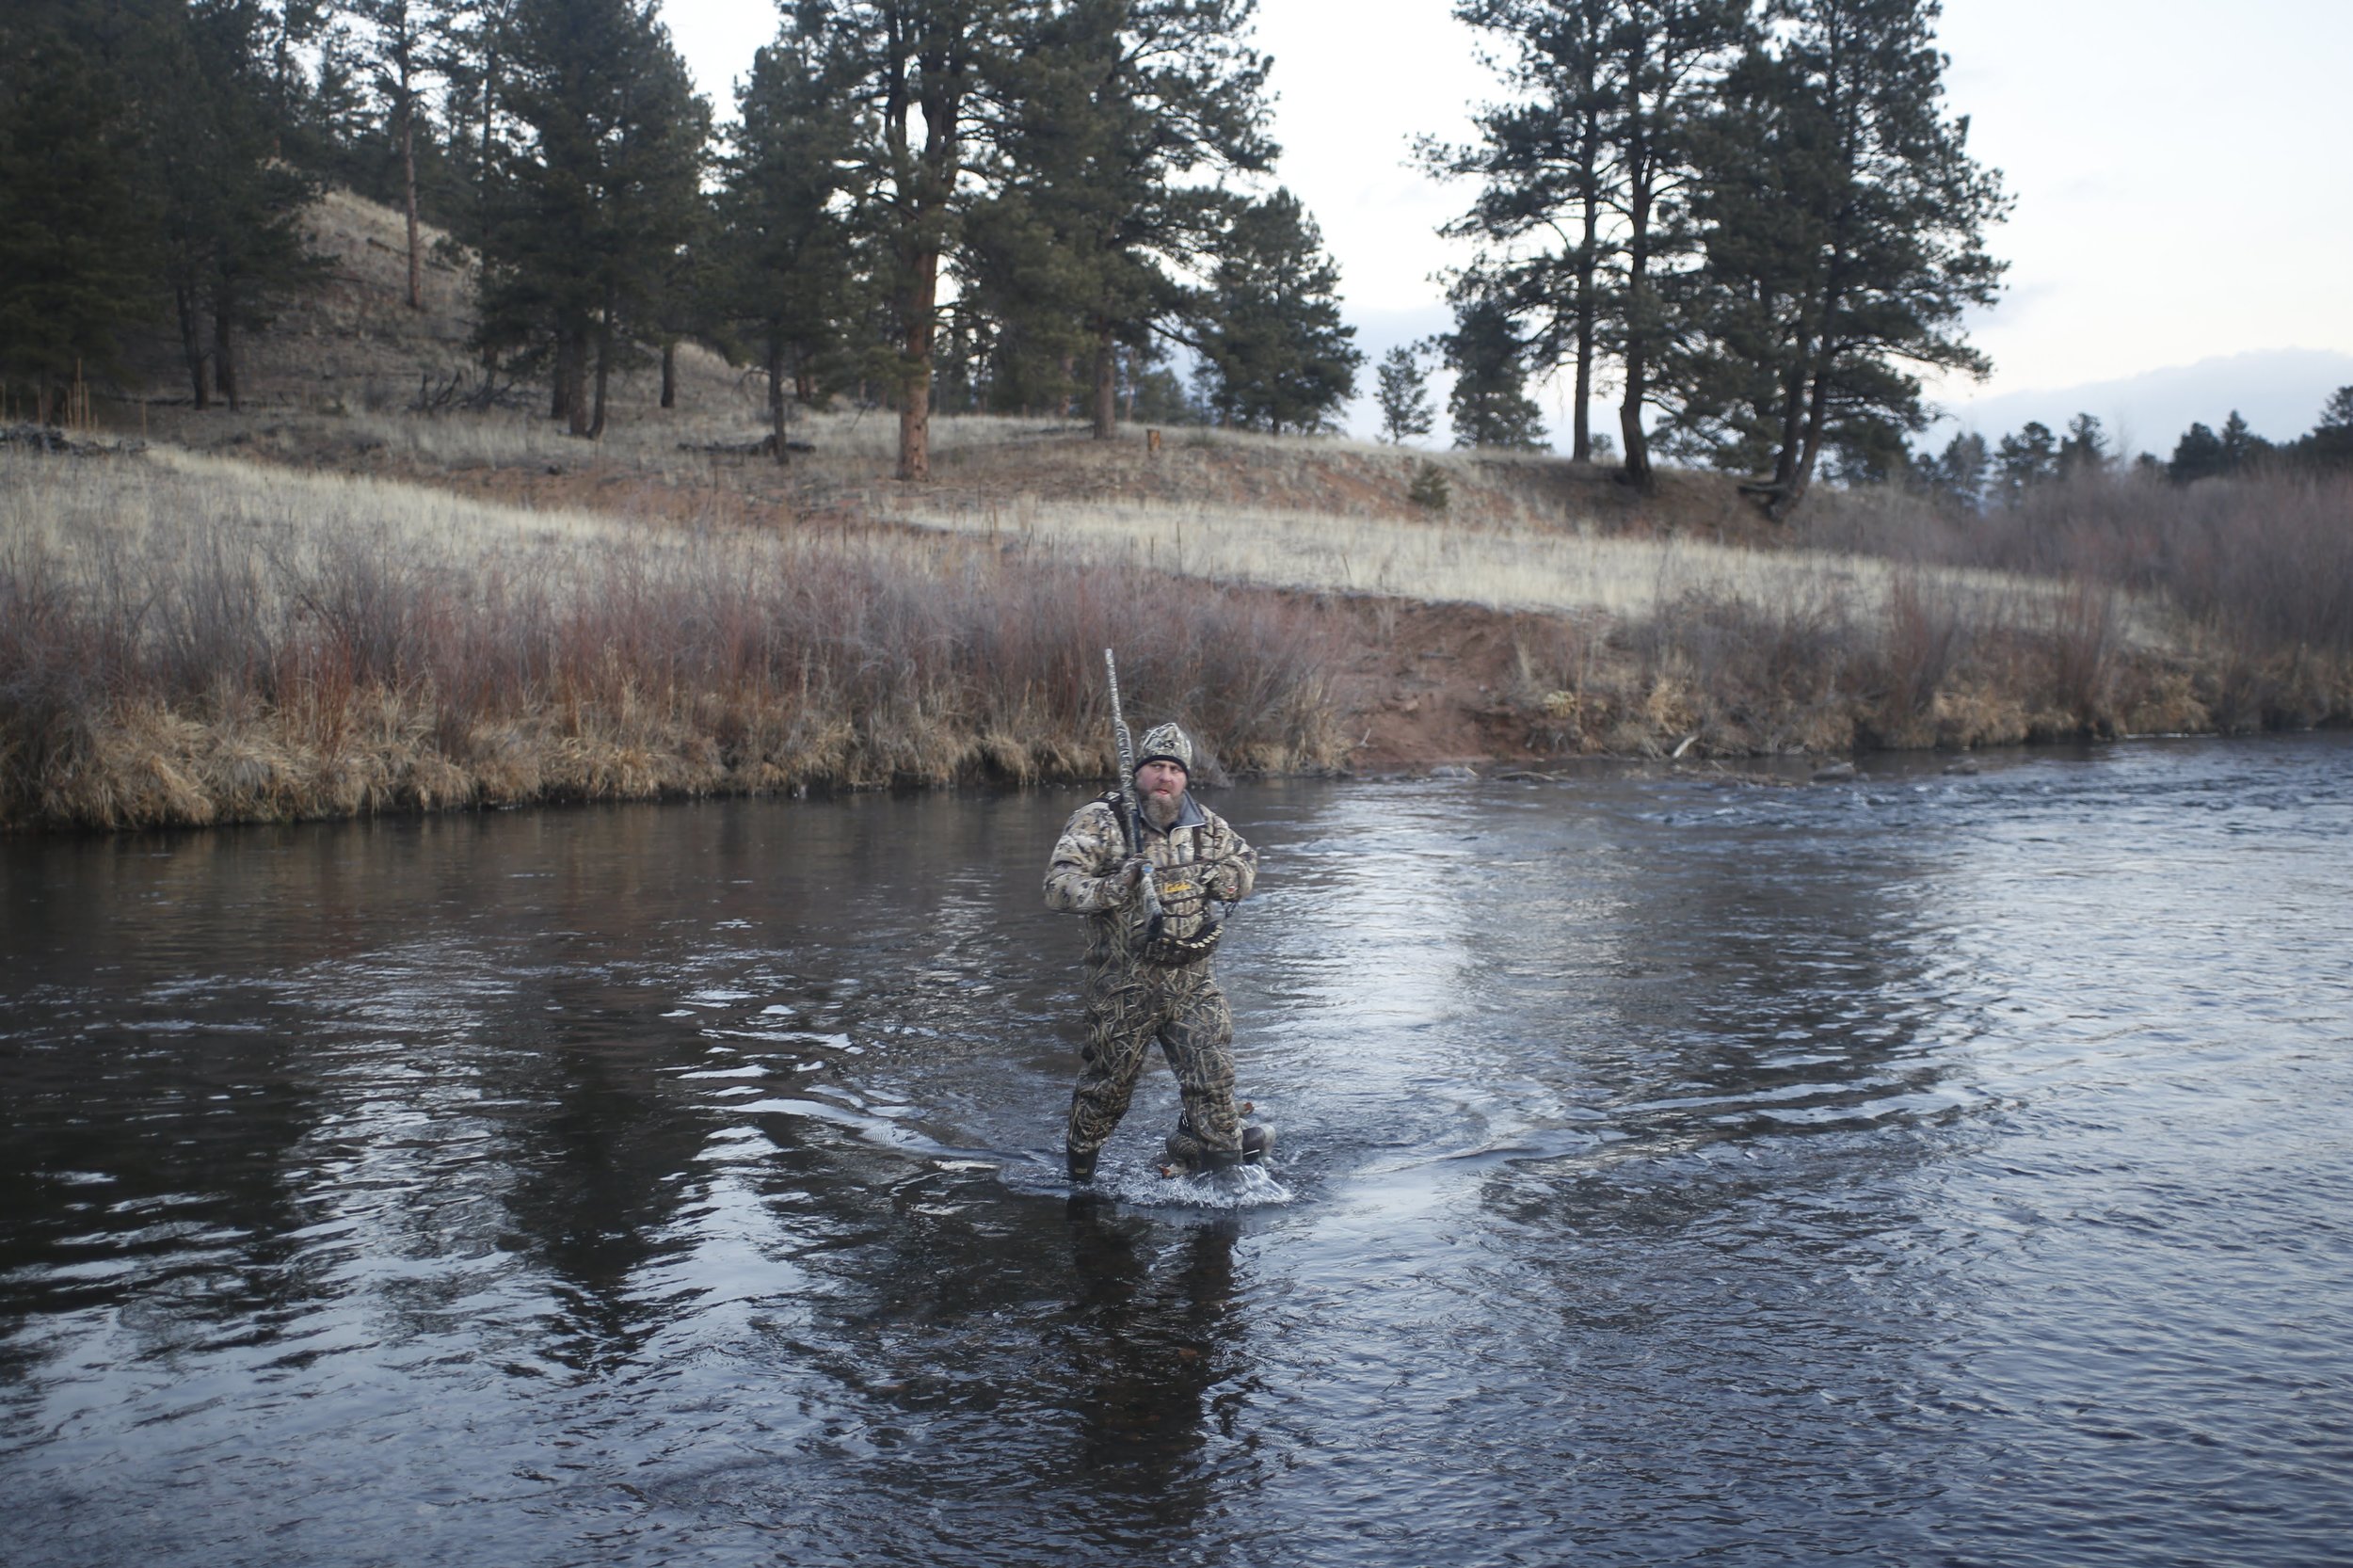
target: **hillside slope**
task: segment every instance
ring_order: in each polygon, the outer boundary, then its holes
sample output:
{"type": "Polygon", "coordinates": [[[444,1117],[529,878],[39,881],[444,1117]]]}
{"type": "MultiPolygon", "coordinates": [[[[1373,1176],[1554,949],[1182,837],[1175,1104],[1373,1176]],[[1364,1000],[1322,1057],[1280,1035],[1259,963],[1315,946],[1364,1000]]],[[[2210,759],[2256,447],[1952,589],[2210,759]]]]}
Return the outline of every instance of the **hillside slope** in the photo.
{"type": "MultiPolygon", "coordinates": [[[[500,407],[470,418],[458,411],[421,434],[400,416],[452,408],[453,395],[479,392],[483,367],[469,344],[474,324],[472,274],[441,231],[424,230],[424,309],[407,307],[405,227],[398,212],[337,189],[309,211],[304,232],[331,267],[325,286],[285,303],[241,348],[241,410],[195,411],[176,338],[160,328],[132,346],[133,393],[105,409],[106,422],[198,447],[264,443],[306,461],[427,477],[445,468],[579,469],[590,460],[580,446],[531,416],[545,409],[547,388],[529,382],[507,386],[500,407]]],[[[1049,502],[1140,502],[1413,519],[1429,515],[1407,497],[1418,468],[1428,462],[1446,474],[1454,521],[1559,524],[1636,533],[1695,533],[1713,539],[1771,545],[1778,536],[1719,476],[1669,471],[1648,496],[1620,487],[1609,470],[1540,454],[1474,454],[1395,448],[1333,439],[1257,439],[1183,428],[1123,428],[1119,440],[1096,442],[1072,420],[943,418],[935,423],[936,472],[927,505],[987,509],[1028,496],[1049,502]]],[[[748,493],[807,510],[891,510],[895,419],[887,408],[799,415],[794,439],[813,447],[786,471],[766,473],[739,456],[765,436],[762,384],[702,344],[680,345],[677,409],[658,408],[659,375],[648,355],[624,370],[613,387],[611,430],[592,460],[664,475],[727,466],[748,493]]]]}
{"type": "MultiPolygon", "coordinates": [[[[784,465],[760,453],[760,390],[705,349],[688,352],[679,408],[658,409],[650,372],[624,379],[601,440],[576,440],[545,417],[538,388],[482,411],[411,405],[472,366],[464,276],[437,266],[424,312],[407,310],[395,215],[343,196],[313,215],[338,280],[255,338],[242,410],[135,400],[105,412],[169,447],[64,459],[1,445],[0,826],[218,822],[554,799],[1099,776],[1106,766],[1096,653],[1118,644],[1143,707],[1196,722],[1237,770],[1389,771],[1467,764],[1529,774],[1597,756],[1759,777],[1767,758],[2345,721],[2353,683],[2341,648],[2183,616],[2160,596],[2087,574],[1990,572],[1920,548],[1918,502],[1822,489],[1797,530],[1764,524],[1721,476],[1672,472],[1646,496],[1555,456],[1409,451],[1334,440],[1124,428],[1107,442],[1066,422],[967,416],[936,421],[933,482],[894,482],[895,418],[879,408],[804,414],[784,465]],[[1426,465],[1449,481],[1443,513],[1408,497],[1426,465]]],[[[2065,513],[2043,523],[2037,548],[2084,527],[2065,513]]]]}

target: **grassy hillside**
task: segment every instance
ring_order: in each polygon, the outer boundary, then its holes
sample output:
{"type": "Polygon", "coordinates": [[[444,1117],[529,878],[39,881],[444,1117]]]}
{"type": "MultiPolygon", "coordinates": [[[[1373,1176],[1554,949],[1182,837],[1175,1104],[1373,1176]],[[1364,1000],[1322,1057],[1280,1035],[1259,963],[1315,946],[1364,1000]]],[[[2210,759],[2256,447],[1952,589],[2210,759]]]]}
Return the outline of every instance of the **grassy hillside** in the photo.
{"type": "Polygon", "coordinates": [[[1750,758],[2342,721],[2353,712],[2353,493],[2311,482],[2174,489],[2112,484],[2050,492],[2018,514],[1959,522],[1904,496],[1821,492],[1798,528],[1764,524],[1721,477],[1672,472],[1647,496],[1567,461],[1177,429],[1100,442],[1061,421],[939,420],[932,485],[892,482],[895,420],[885,410],[807,415],[787,466],[759,454],[760,392],[706,350],[688,353],[680,408],[657,409],[650,371],[624,380],[606,439],[576,441],[537,414],[536,389],[487,412],[429,412],[434,390],[471,371],[463,274],[434,271],[424,312],[401,304],[397,221],[343,196],[316,215],[340,281],[254,341],[240,412],[136,399],[101,408],[120,441],[72,457],[0,441],[0,825],[127,825],[270,819],[536,800],[1103,776],[1110,765],[1096,661],[1115,644],[1138,706],[1192,721],[1232,771],[1397,768],[1460,760],[1526,769],[1596,753],[1745,771],[1750,758]],[[1407,493],[1424,463],[1445,473],[1450,504],[1431,513],[1407,493]]]}

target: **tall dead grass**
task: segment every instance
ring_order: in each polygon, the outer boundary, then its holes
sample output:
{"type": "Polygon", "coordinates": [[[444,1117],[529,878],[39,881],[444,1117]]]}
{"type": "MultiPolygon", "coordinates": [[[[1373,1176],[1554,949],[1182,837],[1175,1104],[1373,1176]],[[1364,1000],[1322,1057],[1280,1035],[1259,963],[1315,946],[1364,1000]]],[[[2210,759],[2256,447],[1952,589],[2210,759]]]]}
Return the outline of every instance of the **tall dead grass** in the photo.
{"type": "Polygon", "coordinates": [[[1689,598],[1785,605],[1804,614],[1882,608],[1897,591],[1930,591],[1959,606],[2000,606],[2061,598],[2065,584],[2051,579],[1957,566],[1921,568],[1856,551],[1753,551],[1684,536],[1610,535],[1576,528],[1401,519],[1258,507],[1054,502],[1021,496],[1000,505],[945,506],[920,499],[902,502],[889,515],[914,525],[1050,548],[1071,559],[1137,565],[1203,579],[1311,591],[1396,596],[1473,604],[1504,611],[1599,612],[1625,620],[1646,619],[1689,598]]]}
{"type": "Polygon", "coordinates": [[[1837,589],[1794,598],[1689,591],[1635,618],[1513,617],[1513,680],[1506,699],[1525,720],[1528,744],[1541,750],[1635,756],[1833,754],[1879,749],[1970,748],[2080,735],[2213,730],[2217,674],[2171,650],[2132,645],[2120,635],[2116,596],[2092,584],[2005,599],[1958,593],[1951,576],[1901,568],[1880,594],[1837,589]]]}
{"type": "Polygon", "coordinates": [[[2017,505],[1973,517],[1942,511],[1920,497],[1872,491],[1841,498],[1807,524],[1806,540],[1816,546],[1872,550],[1906,560],[2040,576],[2070,585],[2053,607],[2051,635],[2070,650],[2058,678],[2076,706],[2096,707],[2102,698],[2097,652],[2144,636],[2149,607],[2160,607],[2163,638],[2201,668],[2213,726],[2221,728],[2297,728],[2353,718],[2353,474],[2273,471],[2182,486],[2138,473],[2083,473],[2027,490],[2017,505]]]}
{"type": "Polygon", "coordinates": [[[45,460],[0,454],[0,824],[111,825],[288,818],[465,804],[918,782],[1099,776],[1110,769],[1098,650],[1118,647],[1126,680],[1150,712],[1182,715],[1239,769],[1313,768],[1341,760],[1324,693],[1326,628],[1312,608],[1193,584],[1176,596],[1143,569],[1034,559],[1016,550],[931,550],[908,540],[633,528],[606,520],[483,506],[440,494],[176,457],[45,460]]]}

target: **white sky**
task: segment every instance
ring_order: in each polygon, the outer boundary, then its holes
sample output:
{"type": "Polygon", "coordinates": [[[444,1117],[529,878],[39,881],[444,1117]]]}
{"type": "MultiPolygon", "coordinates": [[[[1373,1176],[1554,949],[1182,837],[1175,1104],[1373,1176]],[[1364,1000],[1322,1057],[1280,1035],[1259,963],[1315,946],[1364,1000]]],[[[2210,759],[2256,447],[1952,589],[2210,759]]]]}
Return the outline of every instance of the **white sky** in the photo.
{"type": "MultiPolygon", "coordinates": [[[[2105,381],[2212,358],[2290,347],[2353,353],[2353,173],[2346,170],[2345,70],[2353,59],[2353,0],[1946,0],[1940,36],[1948,54],[1947,107],[1971,117],[1973,151],[2003,172],[2017,206],[1992,244],[2010,264],[2005,299],[1971,330],[1997,368],[1989,384],[1948,388],[1948,403],[2105,381]]],[[[1341,269],[1345,312],[1369,357],[1449,324],[1433,274],[1461,257],[1433,232],[1467,203],[1468,192],[1428,181],[1408,164],[1414,136],[1465,136],[1469,108],[1494,92],[1469,31],[1451,21],[1448,0],[1260,0],[1257,45],[1273,56],[1281,177],[1314,214],[1341,269]]],[[[667,0],[674,36],[723,119],[732,110],[731,80],[776,30],[776,11],[755,0],[667,0]]]]}

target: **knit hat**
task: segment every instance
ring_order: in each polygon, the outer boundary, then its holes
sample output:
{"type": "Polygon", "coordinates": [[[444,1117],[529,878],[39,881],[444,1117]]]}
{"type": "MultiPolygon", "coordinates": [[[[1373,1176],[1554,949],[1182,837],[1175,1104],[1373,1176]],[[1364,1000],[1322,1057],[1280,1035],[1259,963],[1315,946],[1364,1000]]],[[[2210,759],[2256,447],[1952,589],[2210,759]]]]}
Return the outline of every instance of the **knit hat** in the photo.
{"type": "Polygon", "coordinates": [[[1155,760],[1172,763],[1190,775],[1193,765],[1193,748],[1185,732],[1172,721],[1148,730],[1142,741],[1135,766],[1139,769],[1155,760]]]}

